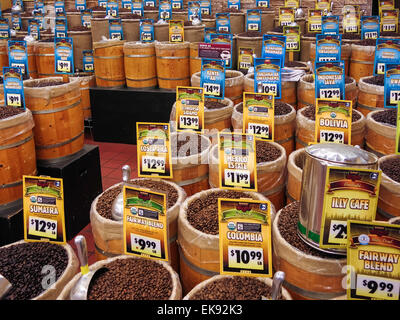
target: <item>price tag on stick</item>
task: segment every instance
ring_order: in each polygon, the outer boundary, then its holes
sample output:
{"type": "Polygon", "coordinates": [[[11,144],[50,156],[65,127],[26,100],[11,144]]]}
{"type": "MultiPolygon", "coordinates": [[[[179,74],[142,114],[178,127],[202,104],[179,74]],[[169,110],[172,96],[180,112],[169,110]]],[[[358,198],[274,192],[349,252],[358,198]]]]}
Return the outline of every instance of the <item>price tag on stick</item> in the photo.
{"type": "Polygon", "coordinates": [[[176,112],[176,131],[194,131],[202,134],[204,127],[204,89],[195,87],[177,87],[176,112]]]}
{"type": "Polygon", "coordinates": [[[389,300],[400,301],[400,225],[390,224],[382,222],[371,222],[357,221],[349,220],[347,226],[347,232],[348,236],[347,247],[348,281],[347,286],[347,298],[351,300],[389,300]]]}
{"type": "Polygon", "coordinates": [[[73,45],[73,39],[69,37],[65,38],[55,38],[55,73],[60,74],[58,73],[65,74],[70,74],[74,72],[74,68],[73,45]]]}
{"type": "Polygon", "coordinates": [[[11,67],[3,67],[3,85],[4,91],[5,105],[9,107],[13,107],[25,110],[25,102],[23,81],[21,72],[21,68],[11,67]]]}
{"type": "Polygon", "coordinates": [[[204,88],[204,96],[207,98],[211,98],[224,99],[225,91],[225,62],[220,59],[202,59],[201,72],[200,86],[204,88]]]}
{"type": "Polygon", "coordinates": [[[169,20],[169,42],[172,43],[180,43],[184,42],[184,21],[182,20],[169,20]]]}
{"type": "Polygon", "coordinates": [[[385,74],[385,64],[398,64],[400,60],[400,39],[396,39],[378,38],[376,41],[376,45],[374,61],[374,75],[385,74]]]}
{"type": "Polygon", "coordinates": [[[272,276],[271,223],[271,203],[268,201],[261,201],[246,199],[218,199],[219,225],[219,231],[220,239],[219,243],[220,253],[220,274],[270,277],[272,276]]]}
{"type": "Polygon", "coordinates": [[[30,176],[23,176],[23,201],[24,223],[24,237],[25,241],[48,241],[56,243],[66,243],[64,208],[63,180],[58,178],[30,176]]]}

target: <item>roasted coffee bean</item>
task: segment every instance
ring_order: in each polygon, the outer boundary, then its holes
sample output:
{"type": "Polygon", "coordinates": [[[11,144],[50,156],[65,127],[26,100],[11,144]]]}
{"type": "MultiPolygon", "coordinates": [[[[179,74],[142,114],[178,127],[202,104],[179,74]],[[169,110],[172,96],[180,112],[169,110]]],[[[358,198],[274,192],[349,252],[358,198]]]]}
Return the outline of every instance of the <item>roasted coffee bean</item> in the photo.
{"type": "Polygon", "coordinates": [[[56,275],[54,280],[58,280],[66,268],[68,263],[68,256],[66,251],[62,246],[45,242],[34,242],[32,243],[24,243],[0,248],[0,273],[8,279],[12,285],[11,289],[4,299],[9,300],[28,300],[36,297],[45,291],[42,284],[42,280],[46,285],[46,275],[50,281],[51,277],[46,269],[42,269],[46,266],[54,267],[56,275]]]}
{"type": "Polygon", "coordinates": [[[400,157],[393,157],[395,158],[390,158],[384,161],[380,164],[380,168],[387,176],[393,180],[398,183],[400,183],[400,157]]]}
{"type": "Polygon", "coordinates": [[[378,76],[374,76],[364,79],[365,84],[366,83],[371,84],[379,86],[384,86],[384,75],[376,75],[378,76]]]}
{"type": "MultiPolygon", "coordinates": [[[[272,288],[263,282],[255,278],[235,276],[233,277],[225,278],[214,281],[205,286],[191,297],[191,300],[260,300],[264,297],[271,300],[271,294],[272,288]]],[[[285,300],[282,296],[278,300],[285,300]]]]}
{"type": "Polygon", "coordinates": [[[1,120],[4,119],[17,115],[24,112],[24,110],[20,108],[11,107],[7,106],[2,106],[0,109],[0,118],[1,120]]]}
{"type": "Polygon", "coordinates": [[[167,269],[160,264],[154,261],[141,258],[130,258],[128,259],[118,259],[106,265],[107,271],[102,273],[92,281],[91,285],[88,292],[88,300],[167,300],[171,295],[173,290],[171,277],[167,269]]]}
{"type": "Polygon", "coordinates": [[[180,134],[182,135],[178,135],[178,137],[174,136],[171,140],[171,152],[173,157],[178,157],[189,156],[201,153],[203,149],[207,146],[202,144],[204,140],[203,140],[200,135],[188,135],[180,134]],[[186,151],[184,155],[183,156],[181,149],[184,145],[186,151]]]}
{"type": "Polygon", "coordinates": [[[304,33],[303,36],[306,37],[316,38],[316,35],[319,33],[315,32],[317,33],[311,33],[313,32],[309,33],[304,33]]]}
{"type": "Polygon", "coordinates": [[[281,150],[272,144],[266,141],[256,140],[256,162],[259,163],[275,161],[277,159],[281,156],[281,150]]]}
{"type": "Polygon", "coordinates": [[[304,68],[307,66],[303,63],[298,61],[287,61],[289,62],[285,62],[285,68],[304,68]]]}
{"type": "Polygon", "coordinates": [[[385,31],[380,33],[380,37],[389,37],[396,38],[400,37],[400,33],[398,32],[389,31],[385,31]]]}
{"type": "Polygon", "coordinates": [[[283,33],[283,26],[277,26],[275,27],[274,27],[272,31],[276,33],[284,34],[283,33]]]}
{"type": "MultiPolygon", "coordinates": [[[[288,114],[292,111],[292,108],[288,105],[290,104],[285,103],[280,100],[275,100],[275,107],[274,112],[275,110],[275,116],[280,116],[288,114]]],[[[243,104],[240,104],[237,108],[236,110],[240,113],[243,113],[243,104]]]]}
{"type": "Polygon", "coordinates": [[[202,20],[207,19],[215,19],[215,17],[212,13],[212,15],[202,14],[202,17],[201,15],[202,20]]]}
{"type": "Polygon", "coordinates": [[[91,8],[93,12],[94,11],[106,11],[106,8],[102,6],[96,6],[91,8]]]}
{"type": "Polygon", "coordinates": [[[225,8],[227,9],[223,9],[223,13],[241,13],[243,12],[235,8],[225,8]]]}
{"type": "Polygon", "coordinates": [[[157,11],[159,10],[158,6],[153,7],[151,6],[145,6],[143,7],[144,11],[157,11]]]}
{"type": "MultiPolygon", "coordinates": [[[[150,179],[134,179],[130,180],[131,185],[140,186],[152,190],[156,192],[165,192],[166,196],[167,208],[171,208],[177,202],[178,198],[178,194],[174,187],[162,181],[158,181],[150,179]]],[[[107,219],[112,220],[112,205],[115,198],[119,195],[122,190],[122,186],[117,186],[105,191],[99,198],[96,207],[96,209],[101,216],[107,219]]]]}
{"type": "Polygon", "coordinates": [[[184,21],[184,26],[193,26],[192,21],[184,21]]]}
{"type": "Polygon", "coordinates": [[[289,244],[306,254],[327,259],[340,259],[343,257],[339,256],[325,253],[314,248],[306,244],[300,237],[297,233],[297,224],[299,220],[300,202],[296,201],[291,203],[282,209],[280,215],[279,214],[278,228],[281,235],[289,244]]]}
{"type": "Polygon", "coordinates": [[[204,104],[205,108],[210,110],[219,109],[226,107],[227,105],[217,101],[208,100],[206,99],[204,104]]]}
{"type": "Polygon", "coordinates": [[[91,29],[84,26],[75,26],[73,27],[68,29],[68,32],[73,31],[90,31],[91,29]]]}
{"type": "Polygon", "coordinates": [[[213,192],[204,197],[195,200],[190,203],[188,207],[187,214],[187,219],[190,224],[196,229],[207,234],[215,235],[219,234],[218,211],[218,198],[222,198],[237,199],[243,197],[249,197],[246,193],[230,190],[228,191],[219,191],[213,192]]]}
{"type": "MultiPolygon", "coordinates": [[[[180,8],[172,8],[172,11],[175,12],[184,12],[187,10],[180,8]]],[[[202,18],[204,18],[204,15],[202,15],[202,18]]]]}
{"type": "Polygon", "coordinates": [[[255,31],[248,31],[246,32],[245,32],[238,34],[238,36],[245,37],[261,37],[263,36],[261,32],[255,31]]]}
{"type": "Polygon", "coordinates": [[[135,20],[139,20],[142,19],[142,16],[135,14],[126,14],[120,19],[125,20],[131,19],[135,20]]]}
{"type": "Polygon", "coordinates": [[[343,33],[342,35],[342,39],[353,40],[361,40],[361,34],[353,33],[343,33]]]}
{"type": "Polygon", "coordinates": [[[364,39],[355,43],[356,45],[365,46],[374,46],[375,48],[376,44],[376,39],[364,39]]]}
{"type": "Polygon", "coordinates": [[[387,109],[376,113],[372,115],[372,118],[376,121],[381,123],[386,124],[393,126],[396,126],[397,124],[397,108],[387,108],[387,109]]]}
{"type": "Polygon", "coordinates": [[[400,219],[396,220],[390,224],[400,225],[400,219]]]}
{"type": "Polygon", "coordinates": [[[51,80],[46,79],[46,80],[37,81],[33,81],[30,85],[30,87],[46,87],[62,85],[65,83],[63,81],[55,80],[49,79],[51,80]]]}
{"type": "MultiPolygon", "coordinates": [[[[308,106],[302,111],[302,115],[313,121],[315,121],[315,113],[316,111],[315,106],[308,106]]],[[[352,110],[352,122],[355,122],[361,119],[361,115],[352,110]]]]}
{"type": "Polygon", "coordinates": [[[305,154],[304,153],[300,153],[295,157],[294,161],[296,166],[302,170],[304,165],[305,158],[305,154]]]}

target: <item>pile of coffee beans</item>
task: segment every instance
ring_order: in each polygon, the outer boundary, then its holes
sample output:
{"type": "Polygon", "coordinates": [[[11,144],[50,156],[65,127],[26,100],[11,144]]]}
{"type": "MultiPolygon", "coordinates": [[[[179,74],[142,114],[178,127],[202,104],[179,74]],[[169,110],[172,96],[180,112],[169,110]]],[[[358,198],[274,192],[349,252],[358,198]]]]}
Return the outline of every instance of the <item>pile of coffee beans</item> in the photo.
{"type": "Polygon", "coordinates": [[[44,80],[38,81],[34,81],[28,86],[33,87],[46,87],[62,85],[64,84],[64,82],[60,80],[46,79],[44,80]]]}
{"type": "Polygon", "coordinates": [[[283,34],[283,26],[277,26],[273,28],[272,32],[283,34]]]}
{"type": "Polygon", "coordinates": [[[91,29],[87,27],[83,26],[75,26],[73,27],[68,29],[69,33],[71,31],[76,31],[74,32],[81,31],[91,31],[91,29]]]}
{"type": "Polygon", "coordinates": [[[142,16],[135,14],[125,14],[122,19],[124,20],[131,19],[138,20],[142,19],[142,16]]]}
{"type": "Polygon", "coordinates": [[[223,11],[223,13],[243,13],[243,12],[235,8],[225,8],[223,11]]]}
{"type": "Polygon", "coordinates": [[[400,157],[393,157],[383,161],[380,165],[380,169],[391,179],[398,183],[400,183],[400,157]]]}
{"type": "Polygon", "coordinates": [[[88,300],[168,300],[172,293],[173,287],[171,276],[167,269],[160,264],[154,261],[141,258],[130,258],[128,259],[118,259],[106,265],[107,271],[100,272],[99,276],[93,279],[88,292],[88,300]]]}
{"type": "Polygon", "coordinates": [[[351,40],[361,40],[361,34],[353,33],[343,33],[342,35],[342,39],[351,40]]]}
{"type": "Polygon", "coordinates": [[[24,110],[20,108],[18,108],[7,106],[2,106],[0,109],[0,120],[2,120],[19,114],[24,112],[24,110]]]}
{"type": "Polygon", "coordinates": [[[0,248],[0,273],[12,284],[12,288],[5,297],[6,300],[28,300],[36,297],[45,291],[46,285],[50,285],[46,280],[46,276],[50,281],[51,277],[47,268],[43,268],[46,266],[54,267],[56,274],[54,281],[59,279],[68,265],[68,255],[66,250],[62,246],[45,242],[34,242],[32,243],[24,243],[0,248]]]}
{"type": "Polygon", "coordinates": [[[197,154],[200,154],[205,147],[208,147],[203,143],[204,141],[200,135],[186,135],[182,134],[184,135],[173,136],[171,140],[171,151],[172,157],[182,157],[186,156],[186,157],[197,154]],[[180,150],[184,147],[185,154],[180,150]]]}
{"type": "MultiPolygon", "coordinates": [[[[255,278],[234,276],[235,277],[226,277],[209,283],[202,288],[191,297],[191,300],[262,300],[263,297],[271,300],[272,288],[265,283],[255,278]]],[[[282,296],[278,300],[285,300],[282,296]]]]}
{"type": "Polygon", "coordinates": [[[297,233],[297,225],[299,218],[300,206],[300,202],[296,201],[291,203],[282,209],[279,216],[278,227],[280,233],[283,238],[291,245],[297,249],[308,255],[314,256],[326,259],[340,259],[343,257],[337,255],[327,254],[323,252],[313,248],[305,243],[300,237],[297,233]]]}
{"type": "MultiPolygon", "coordinates": [[[[275,107],[274,112],[275,110],[275,116],[280,116],[288,114],[292,111],[292,109],[289,104],[285,103],[280,100],[275,100],[275,107]]],[[[240,103],[236,109],[239,113],[243,113],[243,103],[240,103]]]]}
{"type": "Polygon", "coordinates": [[[220,109],[226,107],[227,107],[227,105],[223,103],[216,101],[208,100],[206,99],[204,104],[205,108],[209,110],[220,109]]]}
{"type": "Polygon", "coordinates": [[[304,63],[297,61],[287,61],[289,62],[285,62],[285,68],[303,68],[307,67],[304,63]]]}
{"type": "Polygon", "coordinates": [[[400,219],[396,220],[393,222],[392,223],[392,224],[399,225],[400,225],[400,219]]]}
{"type": "Polygon", "coordinates": [[[256,140],[256,162],[259,163],[275,161],[277,159],[281,156],[281,150],[272,144],[266,141],[258,140],[256,140]]]}
{"type": "Polygon", "coordinates": [[[303,170],[303,168],[305,160],[305,153],[303,152],[299,152],[301,153],[298,153],[294,160],[295,164],[299,169],[303,170]]]}
{"type": "Polygon", "coordinates": [[[378,76],[373,76],[365,79],[363,80],[365,83],[380,86],[384,86],[384,75],[376,75],[378,76]]]}
{"type": "Polygon", "coordinates": [[[202,20],[207,19],[215,19],[215,17],[212,13],[212,15],[202,14],[201,16],[202,20]]]}
{"type": "Polygon", "coordinates": [[[376,113],[372,115],[372,118],[376,121],[381,123],[386,124],[393,126],[396,126],[397,124],[397,108],[387,108],[387,109],[376,113]]]}
{"type": "Polygon", "coordinates": [[[146,11],[157,11],[159,10],[158,6],[152,7],[154,6],[145,6],[142,8],[146,11]]]}
{"type": "MultiPolygon", "coordinates": [[[[308,106],[302,111],[302,115],[313,121],[315,121],[315,115],[316,111],[315,106],[308,106]]],[[[361,115],[356,112],[354,111],[356,110],[352,110],[352,123],[358,121],[360,118],[361,120],[361,115]]]]}
{"type": "Polygon", "coordinates": [[[245,32],[238,34],[238,36],[245,37],[261,37],[263,36],[261,32],[255,31],[248,31],[246,32],[245,32]]]}
{"type": "Polygon", "coordinates": [[[374,39],[364,39],[355,43],[356,45],[365,46],[371,46],[375,47],[376,45],[376,40],[374,39]]]}
{"type": "MultiPolygon", "coordinates": [[[[166,197],[167,207],[168,209],[175,205],[178,199],[178,194],[175,188],[169,184],[162,181],[158,181],[150,179],[133,179],[129,181],[132,185],[139,186],[152,190],[156,192],[166,192],[166,197]]],[[[104,218],[112,220],[112,205],[115,198],[119,195],[122,190],[122,186],[117,186],[107,190],[99,197],[96,207],[97,212],[104,218]]]]}
{"type": "Polygon", "coordinates": [[[210,193],[206,196],[195,200],[190,203],[187,210],[187,219],[190,224],[196,229],[204,233],[214,235],[219,235],[218,208],[218,199],[221,198],[237,199],[243,197],[249,197],[246,193],[230,190],[228,191],[218,191],[210,193]]]}

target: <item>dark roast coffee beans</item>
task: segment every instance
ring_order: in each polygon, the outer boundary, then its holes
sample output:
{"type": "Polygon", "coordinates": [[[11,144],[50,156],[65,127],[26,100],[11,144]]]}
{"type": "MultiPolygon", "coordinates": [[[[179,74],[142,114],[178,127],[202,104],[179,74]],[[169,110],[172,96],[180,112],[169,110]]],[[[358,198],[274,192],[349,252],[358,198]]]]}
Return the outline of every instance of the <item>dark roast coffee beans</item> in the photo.
{"type": "Polygon", "coordinates": [[[392,224],[399,225],[400,225],[400,219],[398,220],[397,220],[393,222],[392,223],[392,224]]]}
{"type": "Polygon", "coordinates": [[[35,242],[31,243],[24,243],[7,247],[0,248],[0,273],[8,279],[12,285],[12,288],[5,298],[7,300],[28,300],[36,297],[45,291],[42,282],[46,285],[51,284],[46,282],[46,278],[51,281],[51,276],[45,267],[46,266],[54,267],[56,275],[54,280],[58,280],[66,268],[68,263],[68,256],[66,251],[62,246],[45,242],[35,242]]]}
{"type": "Polygon", "coordinates": [[[261,32],[255,31],[248,31],[246,32],[245,32],[238,34],[238,36],[245,37],[261,37],[263,36],[261,32]]]}
{"type": "MultiPolygon", "coordinates": [[[[214,281],[205,286],[191,297],[191,300],[260,300],[264,297],[271,300],[271,287],[259,280],[255,278],[234,276],[234,277],[225,278],[214,281]]],[[[280,296],[279,300],[284,300],[284,298],[280,296]]]]}
{"type": "Polygon", "coordinates": [[[376,113],[371,117],[376,121],[385,124],[391,125],[392,126],[396,126],[397,124],[397,109],[395,108],[389,108],[382,111],[376,113]]]}
{"type": "Polygon", "coordinates": [[[359,41],[355,43],[356,45],[367,46],[374,46],[375,48],[376,44],[376,39],[365,39],[360,41],[359,41]]]}
{"type": "Polygon", "coordinates": [[[295,157],[294,161],[296,166],[302,170],[304,165],[305,158],[305,154],[304,153],[300,153],[295,157]]]}
{"type": "Polygon", "coordinates": [[[167,270],[160,264],[154,261],[140,258],[132,258],[128,259],[118,259],[106,265],[107,270],[94,279],[93,279],[88,292],[88,300],[167,300],[171,296],[173,287],[171,276],[167,270]]]}
{"type": "Polygon", "coordinates": [[[46,87],[62,85],[65,83],[63,81],[55,80],[47,80],[47,79],[43,81],[35,81],[30,84],[30,87],[46,87]]]}
{"type": "Polygon", "coordinates": [[[287,61],[289,62],[285,62],[285,68],[304,68],[307,66],[304,63],[296,61],[287,61]]]}
{"type": "Polygon", "coordinates": [[[0,109],[0,118],[1,120],[4,119],[17,115],[24,112],[25,111],[19,108],[12,107],[6,106],[2,106],[0,109]]]}
{"type": "Polygon", "coordinates": [[[380,168],[387,176],[396,182],[400,183],[400,158],[396,157],[398,158],[391,158],[386,160],[381,163],[380,168]]]}
{"type": "Polygon", "coordinates": [[[208,100],[206,100],[204,105],[206,109],[212,110],[215,109],[220,109],[226,107],[227,105],[220,102],[208,100]]]}
{"type": "MultiPolygon", "coordinates": [[[[313,121],[315,121],[315,115],[316,109],[315,111],[315,106],[308,106],[302,111],[302,115],[313,121]]],[[[361,115],[352,110],[352,123],[358,121],[360,118],[361,120],[361,115]]]]}
{"type": "MultiPolygon", "coordinates": [[[[292,110],[292,109],[289,104],[283,102],[279,100],[275,100],[275,116],[279,116],[289,114],[292,110]]],[[[243,104],[240,104],[236,109],[239,113],[243,113],[243,104]]]]}
{"type": "Polygon", "coordinates": [[[364,81],[365,83],[380,86],[384,86],[384,75],[376,75],[378,76],[374,76],[364,79],[364,81]]]}
{"type": "Polygon", "coordinates": [[[281,150],[272,144],[268,142],[259,140],[256,140],[256,162],[258,163],[275,161],[277,159],[281,156],[281,150]]]}
{"type": "Polygon", "coordinates": [[[177,137],[176,139],[175,135],[172,139],[171,144],[171,148],[172,156],[174,157],[178,157],[189,156],[202,153],[203,148],[207,147],[205,146],[207,145],[202,145],[203,140],[202,140],[200,135],[186,135],[183,140],[182,136],[176,141],[177,137]],[[181,149],[184,145],[185,146],[186,152],[183,156],[181,149]]]}

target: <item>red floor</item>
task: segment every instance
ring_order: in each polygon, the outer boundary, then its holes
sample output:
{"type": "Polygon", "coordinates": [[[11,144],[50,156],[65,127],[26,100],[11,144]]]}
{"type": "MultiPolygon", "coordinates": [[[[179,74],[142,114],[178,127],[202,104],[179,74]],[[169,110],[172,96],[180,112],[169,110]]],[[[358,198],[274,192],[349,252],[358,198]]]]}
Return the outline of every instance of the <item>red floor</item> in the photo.
{"type": "MultiPolygon", "coordinates": [[[[122,173],[121,169],[123,165],[128,164],[131,168],[131,177],[133,178],[137,177],[137,167],[136,162],[137,156],[136,149],[136,145],[121,144],[100,142],[94,142],[88,133],[85,136],[85,144],[90,144],[99,146],[103,191],[106,189],[122,180],[122,173]]],[[[90,224],[79,233],[85,236],[87,242],[88,250],[89,264],[95,263],[97,259],[95,253],[95,249],[90,224]]],[[[73,240],[69,241],[69,243],[76,250],[73,240]]]]}

